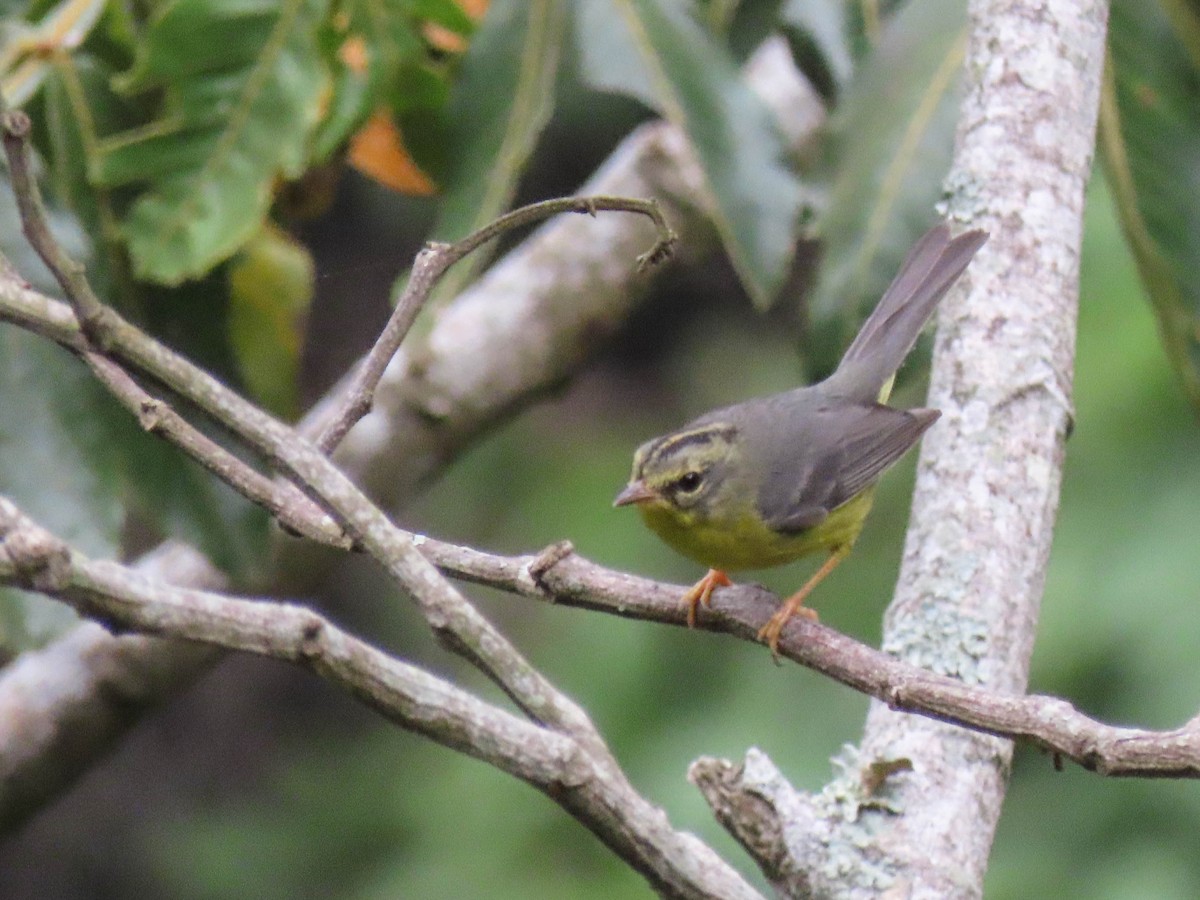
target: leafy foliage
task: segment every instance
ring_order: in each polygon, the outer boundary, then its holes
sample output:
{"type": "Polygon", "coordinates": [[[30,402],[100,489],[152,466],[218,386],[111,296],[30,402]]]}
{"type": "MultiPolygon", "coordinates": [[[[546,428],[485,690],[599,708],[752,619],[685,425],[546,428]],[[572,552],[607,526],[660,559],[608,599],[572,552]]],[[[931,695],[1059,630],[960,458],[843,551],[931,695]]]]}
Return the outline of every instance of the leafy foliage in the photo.
{"type": "MultiPolygon", "coordinates": [[[[457,240],[484,226],[509,208],[520,177],[553,110],[554,86],[563,39],[566,10],[565,0],[496,0],[476,36],[444,113],[443,132],[446,142],[443,202],[433,237],[440,240],[457,240]]],[[[478,253],[455,268],[439,288],[441,296],[453,296],[479,269],[487,256],[478,253]]]]}
{"type": "Polygon", "coordinates": [[[828,372],[894,274],[910,245],[936,218],[935,208],[950,161],[959,97],[958,88],[966,39],[964,5],[960,0],[927,0],[907,5],[886,22],[876,46],[841,93],[824,150],[823,174],[828,180],[828,201],[816,223],[827,248],[809,304],[814,370],[828,372]]]}
{"type": "Polygon", "coordinates": [[[318,119],[327,76],[317,52],[316,29],[326,10],[322,0],[176,0],[154,18],[140,43],[134,68],[119,80],[124,93],[161,93],[160,116],[137,129],[106,137],[92,168],[97,185],[110,189],[136,183],[141,189],[123,224],[136,276],[168,285],[199,276],[227,258],[257,232],[271,203],[274,179],[301,175],[307,158],[307,144],[318,119]]]}
{"type": "Polygon", "coordinates": [[[795,177],[785,165],[785,150],[775,124],[759,99],[745,86],[728,51],[676,4],[659,0],[588,0],[581,4],[578,39],[584,76],[594,87],[622,92],[648,103],[686,132],[699,157],[711,196],[711,213],[726,249],[748,293],[760,307],[767,307],[776,297],[789,269],[801,198],[795,177]]]}
{"type": "Polygon", "coordinates": [[[1200,253],[1200,209],[1194,199],[1200,195],[1200,110],[1195,101],[1200,85],[1200,14],[1193,3],[1143,3],[1117,0],[1111,9],[1110,60],[1103,91],[1100,126],[1103,160],[1114,189],[1119,214],[1157,318],[1164,345],[1193,406],[1200,412],[1200,275],[1196,269],[1200,253]]]}

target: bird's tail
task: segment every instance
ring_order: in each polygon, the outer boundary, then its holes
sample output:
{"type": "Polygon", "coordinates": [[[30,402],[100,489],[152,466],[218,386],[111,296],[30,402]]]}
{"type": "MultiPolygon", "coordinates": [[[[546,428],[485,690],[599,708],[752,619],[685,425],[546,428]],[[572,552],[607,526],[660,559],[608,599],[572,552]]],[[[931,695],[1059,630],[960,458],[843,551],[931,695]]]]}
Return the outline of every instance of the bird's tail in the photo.
{"type": "Polygon", "coordinates": [[[937,304],[961,274],[989,235],[981,230],[970,230],[952,239],[946,224],[939,224],[920,238],[906,256],[897,274],[845,353],[838,367],[825,383],[831,392],[864,402],[877,401],[915,343],[918,336],[937,304]]]}

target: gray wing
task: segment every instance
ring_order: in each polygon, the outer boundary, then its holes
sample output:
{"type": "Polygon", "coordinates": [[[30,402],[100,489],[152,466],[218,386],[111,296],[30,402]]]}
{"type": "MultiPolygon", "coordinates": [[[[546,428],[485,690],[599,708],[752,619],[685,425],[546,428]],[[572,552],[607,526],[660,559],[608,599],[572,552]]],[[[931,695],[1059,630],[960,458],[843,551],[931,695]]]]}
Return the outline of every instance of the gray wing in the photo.
{"type": "Polygon", "coordinates": [[[940,415],[939,411],[926,409],[902,410],[882,405],[834,403],[817,409],[806,419],[803,428],[791,435],[786,448],[774,447],[764,488],[759,498],[760,511],[771,526],[780,531],[795,532],[810,528],[875,481],[910,448],[940,415]]]}

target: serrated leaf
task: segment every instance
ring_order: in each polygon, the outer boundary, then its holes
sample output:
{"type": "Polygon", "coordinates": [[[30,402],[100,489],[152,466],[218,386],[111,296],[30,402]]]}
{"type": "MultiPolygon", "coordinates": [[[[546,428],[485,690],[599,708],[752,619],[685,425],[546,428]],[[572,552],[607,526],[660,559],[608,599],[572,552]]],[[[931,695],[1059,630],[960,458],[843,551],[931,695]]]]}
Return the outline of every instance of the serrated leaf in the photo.
{"type": "Polygon", "coordinates": [[[297,381],[304,328],[314,291],[314,264],[307,250],[292,238],[275,227],[268,226],[244,247],[229,269],[230,297],[229,325],[230,340],[243,380],[257,402],[284,419],[293,419],[300,412],[297,381]]]}
{"type": "MultiPolygon", "coordinates": [[[[443,188],[443,200],[433,237],[450,242],[467,235],[501,215],[510,205],[519,179],[553,108],[553,88],[559,61],[565,21],[565,4],[560,0],[499,0],[492,3],[468,50],[445,113],[448,154],[444,173],[434,173],[443,188]]],[[[486,263],[486,254],[477,252],[453,268],[438,287],[439,296],[452,296],[486,263]]]]}
{"type": "Polygon", "coordinates": [[[122,83],[128,90],[162,88],[165,99],[160,118],[149,126],[105,140],[93,177],[105,187],[148,182],[123,223],[136,276],[170,285],[203,275],[257,233],[268,212],[277,178],[298,176],[306,166],[309,139],[317,123],[327,77],[315,40],[327,0],[179,0],[166,6],[141,43],[137,61],[122,83]]]}
{"type": "Polygon", "coordinates": [[[825,249],[822,267],[808,300],[814,375],[829,371],[861,322],[862,315],[872,308],[913,242],[934,221],[944,179],[950,165],[960,97],[961,70],[966,38],[965,0],[924,0],[906,5],[888,21],[873,53],[862,62],[830,123],[826,168],[830,182],[828,204],[816,224],[825,249]]]}
{"type": "MultiPolygon", "coordinates": [[[[687,133],[704,170],[714,224],[745,288],[758,307],[768,306],[785,280],[794,248],[794,233],[802,199],[796,178],[785,163],[785,147],[774,122],[757,96],[746,87],[729,52],[717,44],[679,4],[658,0],[607,0],[613,22],[622,24],[627,42],[639,54],[655,107],[687,133]]],[[[600,0],[591,0],[581,11],[597,22],[600,0]]],[[[613,31],[605,28],[605,43],[615,55],[613,31]]],[[[603,63],[594,59],[585,70],[596,76],[603,63]]],[[[601,76],[596,87],[621,83],[601,76]]],[[[581,46],[586,47],[590,37],[581,32],[581,46]]]]}
{"type": "Polygon", "coordinates": [[[1155,313],[1165,349],[1193,407],[1200,411],[1200,207],[1200,109],[1195,101],[1200,92],[1200,46],[1196,46],[1199,30],[1192,12],[1177,5],[1176,15],[1168,20],[1159,4],[1116,0],[1111,9],[1109,32],[1109,61],[1102,90],[1100,128],[1102,159],[1112,188],[1121,223],[1155,313]]]}

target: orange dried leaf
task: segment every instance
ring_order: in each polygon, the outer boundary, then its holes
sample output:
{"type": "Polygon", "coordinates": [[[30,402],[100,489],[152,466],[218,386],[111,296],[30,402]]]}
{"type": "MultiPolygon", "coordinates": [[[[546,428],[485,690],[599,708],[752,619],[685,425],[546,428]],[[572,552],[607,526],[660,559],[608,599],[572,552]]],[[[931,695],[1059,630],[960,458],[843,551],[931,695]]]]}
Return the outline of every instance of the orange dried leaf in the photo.
{"type": "MultiPolygon", "coordinates": [[[[461,36],[441,26],[427,22],[423,29],[426,38],[433,47],[449,53],[460,53],[466,50],[467,41],[461,36]]],[[[473,22],[479,22],[487,11],[489,0],[457,0],[457,4],[473,22]]]]}
{"type": "Polygon", "coordinates": [[[357,74],[363,74],[367,69],[369,58],[365,42],[361,36],[355,35],[346,39],[340,47],[338,55],[343,64],[351,71],[357,74]]]}
{"type": "Polygon", "coordinates": [[[425,173],[420,170],[404,146],[402,136],[387,113],[381,110],[375,113],[351,139],[349,150],[349,162],[354,168],[388,188],[404,194],[426,196],[434,194],[437,188],[425,173]]]}

